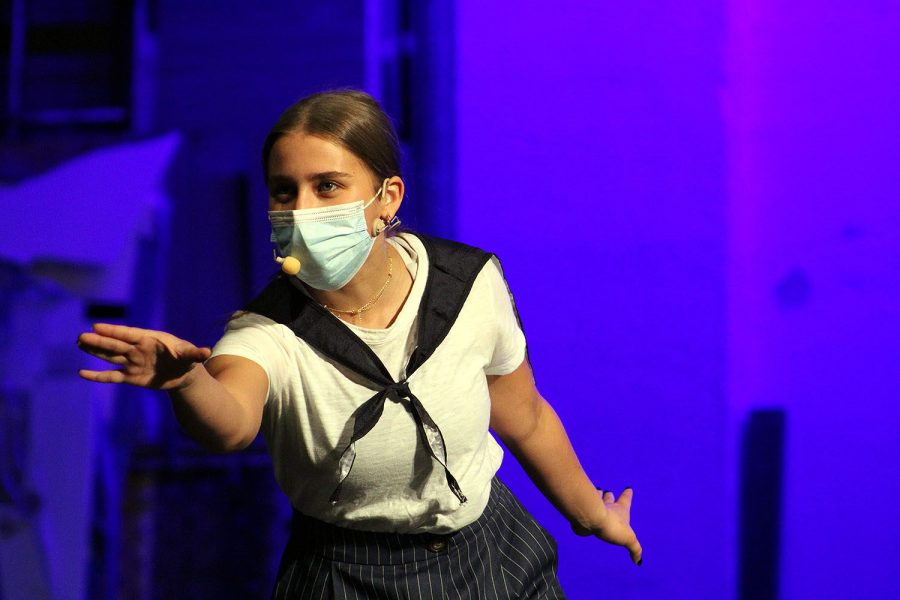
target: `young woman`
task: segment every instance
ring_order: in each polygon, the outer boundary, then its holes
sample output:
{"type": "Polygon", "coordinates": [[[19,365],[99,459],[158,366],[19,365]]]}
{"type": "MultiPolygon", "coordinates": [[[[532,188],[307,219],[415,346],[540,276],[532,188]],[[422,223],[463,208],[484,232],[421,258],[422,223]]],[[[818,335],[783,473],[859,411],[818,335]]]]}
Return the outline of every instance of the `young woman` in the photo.
{"type": "Polygon", "coordinates": [[[389,120],[372,97],[360,92],[338,91],[309,96],[286,110],[269,135],[263,149],[263,166],[269,190],[269,216],[284,272],[229,323],[224,336],[211,351],[163,332],[100,323],[79,337],[80,348],[117,366],[114,370],[79,372],[86,380],[167,389],[183,430],[209,449],[226,452],[243,449],[262,431],[280,484],[295,508],[292,533],[272,596],[279,598],[560,598],[555,542],[495,476],[503,455],[489,428],[507,445],[548,499],[568,518],[575,532],[626,547],[634,563],[641,564],[641,547],[629,524],[632,490],[598,492],[582,469],[555,412],[536,390],[514,307],[496,258],[477,249],[416,234],[391,232],[404,195],[397,140],[389,120]]]}

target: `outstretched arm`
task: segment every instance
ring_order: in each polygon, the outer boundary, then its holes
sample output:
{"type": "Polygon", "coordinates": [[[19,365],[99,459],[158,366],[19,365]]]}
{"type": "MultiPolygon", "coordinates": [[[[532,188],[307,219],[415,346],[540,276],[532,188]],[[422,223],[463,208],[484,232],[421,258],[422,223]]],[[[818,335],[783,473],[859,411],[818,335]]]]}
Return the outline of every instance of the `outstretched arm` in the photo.
{"type": "Polygon", "coordinates": [[[264,370],[253,361],[235,356],[219,356],[208,361],[205,366],[200,363],[210,357],[210,349],[196,346],[165,332],[108,324],[95,324],[92,332],[80,334],[77,345],[84,351],[119,367],[111,370],[80,370],[79,375],[87,380],[102,383],[124,383],[142,387],[169,391],[176,417],[187,434],[209,450],[224,452],[242,449],[251,443],[259,431],[269,381],[264,370]]]}
{"type": "Polygon", "coordinates": [[[605,541],[625,547],[636,564],[641,565],[642,549],[630,524],[630,509],[633,492],[628,487],[616,498],[612,492],[598,492],[585,473],[573,449],[562,424],[552,407],[538,393],[527,359],[513,372],[506,375],[489,377],[489,387],[491,398],[491,427],[515,456],[541,491],[570,522],[574,531],[580,535],[594,535],[605,541]]]}

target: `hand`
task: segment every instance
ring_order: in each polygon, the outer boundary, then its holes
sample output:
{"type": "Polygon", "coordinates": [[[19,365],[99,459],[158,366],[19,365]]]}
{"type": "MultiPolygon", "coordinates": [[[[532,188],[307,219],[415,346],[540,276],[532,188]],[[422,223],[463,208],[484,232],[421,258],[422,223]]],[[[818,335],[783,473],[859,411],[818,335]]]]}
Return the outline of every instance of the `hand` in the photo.
{"type": "Polygon", "coordinates": [[[93,326],[93,332],[80,334],[77,343],[79,348],[88,353],[120,367],[119,369],[102,371],[80,370],[78,374],[86,380],[103,383],[125,383],[142,387],[166,390],[182,389],[190,384],[192,370],[198,363],[207,359],[211,353],[210,348],[199,348],[166,332],[99,323],[93,326]]]}
{"type": "Polygon", "coordinates": [[[611,491],[597,491],[605,511],[599,511],[597,516],[588,528],[575,522],[571,525],[576,534],[584,536],[593,535],[606,542],[624,547],[629,551],[632,561],[639,567],[642,563],[642,548],[630,524],[630,511],[633,494],[633,490],[627,486],[617,500],[611,491]]]}

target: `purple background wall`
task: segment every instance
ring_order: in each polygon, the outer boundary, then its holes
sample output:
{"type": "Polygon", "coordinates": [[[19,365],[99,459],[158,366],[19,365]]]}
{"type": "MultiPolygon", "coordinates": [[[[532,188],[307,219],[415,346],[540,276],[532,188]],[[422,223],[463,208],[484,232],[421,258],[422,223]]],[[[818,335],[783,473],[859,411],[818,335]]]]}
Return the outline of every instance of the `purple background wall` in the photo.
{"type": "Polygon", "coordinates": [[[566,527],[525,483],[517,486],[561,538],[562,578],[579,598],[606,586],[627,597],[727,597],[737,585],[738,447],[750,409],[783,409],[787,421],[779,589],[784,598],[886,597],[898,594],[900,582],[885,562],[900,555],[898,521],[892,506],[898,484],[897,385],[889,375],[897,359],[900,240],[898,72],[900,9],[883,3],[659,3],[618,6],[562,1],[549,12],[540,3],[458,2],[459,235],[499,251],[523,313],[540,387],[562,415],[589,471],[600,485],[636,487],[635,522],[646,546],[647,566],[641,574],[628,570],[621,555],[565,536],[566,527]]]}
{"type": "MultiPolygon", "coordinates": [[[[420,227],[494,250],[502,259],[524,322],[539,388],[558,410],[589,474],[604,488],[635,487],[634,523],[647,553],[642,569],[631,567],[623,550],[574,536],[509,457],[501,473],[560,541],[560,576],[571,598],[757,598],[738,588],[741,438],[752,410],[783,410],[786,432],[781,512],[765,522],[780,528],[777,591],[784,598],[900,597],[897,497],[900,436],[895,366],[900,336],[900,115],[900,5],[883,2],[634,2],[623,4],[562,0],[553,3],[458,0],[451,11],[404,0],[356,0],[304,3],[270,3],[155,2],[150,13],[152,78],[142,80],[142,134],[179,130],[183,142],[168,183],[172,204],[165,322],[170,331],[200,343],[213,343],[227,314],[258,287],[272,268],[257,152],[268,127],[287,104],[310,91],[337,86],[367,86],[386,100],[407,137],[411,207],[418,207],[420,227]]],[[[129,137],[106,130],[87,136],[62,130],[3,143],[1,172],[7,183],[36,174],[74,150],[129,137]]],[[[216,467],[227,488],[193,472],[159,493],[175,507],[188,507],[191,494],[234,496],[235,515],[273,510],[270,500],[239,500],[243,480],[216,467]]],[[[186,545],[176,560],[156,548],[155,576],[172,578],[168,565],[194,551],[186,545]]],[[[158,539],[177,539],[194,514],[172,517],[158,539]]],[[[226,512],[209,519],[200,541],[221,531],[235,516],[226,512]]],[[[204,567],[247,564],[247,558],[214,555],[204,567]]],[[[242,520],[241,535],[275,527],[242,520]]],[[[249,570],[265,590],[270,565],[249,570]]],[[[119,196],[97,199],[98,210],[124,202],[119,196]]],[[[254,474],[248,496],[266,486],[254,474]]],[[[254,543],[278,546],[278,535],[254,543]]],[[[250,593],[228,579],[232,593],[250,593]]],[[[7,240],[23,233],[0,228],[7,240]]],[[[199,580],[196,595],[210,593],[199,580]]]]}
{"type": "Polygon", "coordinates": [[[897,516],[900,387],[894,374],[900,351],[900,182],[897,158],[900,154],[900,36],[900,6],[876,1],[783,3],[764,1],[729,4],[728,82],[725,101],[729,136],[729,234],[728,397],[736,419],[755,406],[774,406],[786,409],[788,428],[786,452],[781,591],[784,598],[884,598],[900,596],[900,578],[890,566],[900,555],[900,522],[897,516]]]}
{"type": "Polygon", "coordinates": [[[615,6],[562,0],[549,12],[542,3],[520,3],[512,16],[508,2],[458,2],[459,236],[490,248],[499,254],[521,311],[539,387],[559,412],[587,470],[597,485],[618,490],[629,484],[635,488],[634,521],[648,557],[641,571],[630,566],[624,551],[572,536],[566,524],[514,469],[505,470],[527,502],[552,529],[560,543],[561,579],[574,598],[588,598],[613,590],[617,597],[721,598],[730,595],[731,544],[727,535],[725,350],[726,298],[726,190],[725,125],[718,102],[723,79],[724,7],[713,2],[615,6]]]}

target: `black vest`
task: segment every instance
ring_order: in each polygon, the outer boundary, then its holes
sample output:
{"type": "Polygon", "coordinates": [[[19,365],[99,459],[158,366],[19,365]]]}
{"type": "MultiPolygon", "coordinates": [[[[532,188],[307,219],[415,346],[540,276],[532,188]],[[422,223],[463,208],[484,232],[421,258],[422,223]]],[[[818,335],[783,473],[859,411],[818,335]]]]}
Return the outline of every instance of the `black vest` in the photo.
{"type": "MultiPolygon", "coordinates": [[[[285,275],[279,275],[245,309],[289,327],[297,336],[329,358],[371,381],[380,390],[360,407],[355,420],[351,439],[341,456],[338,467],[338,483],[331,497],[332,504],[338,502],[342,484],[349,474],[356,456],[355,443],[372,429],[381,417],[385,401],[391,394],[395,399],[404,398],[410,402],[422,441],[433,457],[444,467],[448,486],[462,504],[467,500],[447,465],[447,453],[442,434],[421,403],[409,389],[406,379],[396,383],[375,353],[339,319],[293,285],[285,275]]],[[[410,377],[433,353],[448,334],[469,294],[475,279],[492,255],[480,249],[451,241],[415,234],[424,246],[429,260],[428,277],[419,310],[417,344],[406,367],[406,378],[410,377]]]]}

